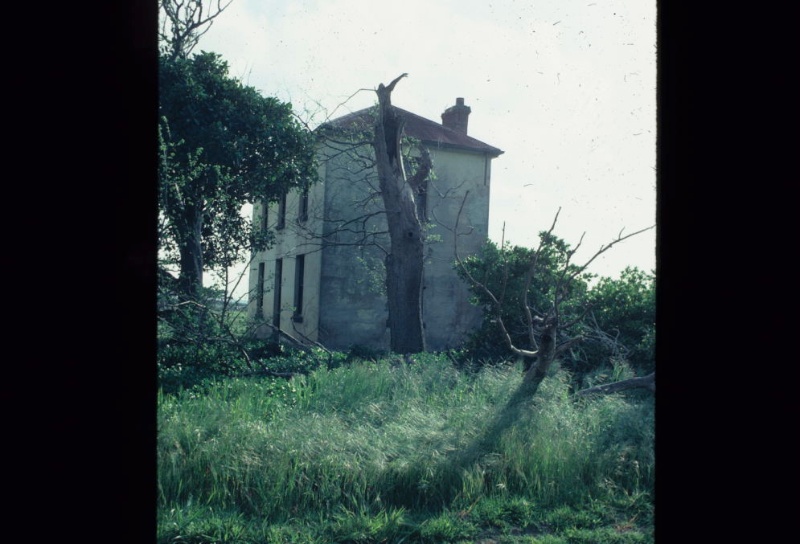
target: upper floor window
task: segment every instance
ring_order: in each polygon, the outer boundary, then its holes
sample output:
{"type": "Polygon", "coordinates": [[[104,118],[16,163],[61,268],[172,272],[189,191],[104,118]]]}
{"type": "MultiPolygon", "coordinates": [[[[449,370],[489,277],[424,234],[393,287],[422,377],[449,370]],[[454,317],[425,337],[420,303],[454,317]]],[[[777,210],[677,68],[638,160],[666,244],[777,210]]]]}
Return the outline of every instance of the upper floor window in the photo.
{"type": "Polygon", "coordinates": [[[308,214],[309,196],[308,189],[304,189],[301,193],[300,197],[298,215],[298,220],[301,222],[305,222],[308,218],[308,214]]]}
{"type": "Polygon", "coordinates": [[[262,232],[268,230],[268,208],[269,206],[267,201],[263,201],[261,204],[260,222],[262,232]]]}
{"type": "Polygon", "coordinates": [[[286,212],[286,194],[284,193],[281,197],[278,203],[278,215],[277,220],[276,229],[281,229],[285,228],[286,212]]]}

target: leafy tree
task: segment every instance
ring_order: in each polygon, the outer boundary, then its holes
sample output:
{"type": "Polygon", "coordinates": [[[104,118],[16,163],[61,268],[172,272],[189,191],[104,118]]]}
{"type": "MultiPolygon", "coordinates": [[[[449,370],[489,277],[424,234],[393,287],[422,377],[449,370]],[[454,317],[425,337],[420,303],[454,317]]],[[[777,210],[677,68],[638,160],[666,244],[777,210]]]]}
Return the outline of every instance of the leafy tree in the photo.
{"type": "Polygon", "coordinates": [[[611,341],[632,366],[642,371],[648,372],[654,370],[655,306],[655,279],[653,273],[647,273],[636,268],[627,267],[622,271],[619,279],[602,278],[588,291],[586,299],[591,308],[592,323],[608,335],[607,339],[611,341]]]}
{"type": "Polygon", "coordinates": [[[266,247],[272,234],[253,227],[240,213],[242,205],[257,200],[274,201],[291,188],[307,186],[315,180],[314,138],[294,117],[290,105],[261,95],[228,75],[228,66],[218,54],[202,52],[192,56],[191,52],[217,16],[229,6],[232,0],[159,0],[161,17],[159,71],[159,251],[162,261],[159,271],[159,368],[169,370],[193,369],[203,372],[231,372],[251,364],[246,337],[241,334],[243,310],[230,303],[228,273],[230,266],[245,259],[250,251],[266,247]],[[223,279],[223,292],[202,287],[203,271],[213,271],[223,279]],[[177,281],[165,268],[179,269],[177,281]]]}
{"type": "MultiPolygon", "coordinates": [[[[594,332],[603,340],[609,336],[598,327],[594,317],[594,328],[585,321],[592,307],[586,300],[586,269],[597,257],[618,243],[651,227],[623,236],[621,232],[617,238],[602,247],[584,264],[576,266],[571,261],[580,244],[573,249],[552,234],[558,219],[558,213],[553,223],[547,232],[540,233],[539,247],[534,250],[521,250],[508,247],[487,247],[490,257],[494,248],[500,263],[480,263],[478,258],[460,260],[456,247],[456,263],[462,276],[470,285],[478,300],[486,305],[485,321],[497,324],[497,339],[504,342],[509,352],[525,360],[526,366],[521,394],[535,393],[556,358],[565,359],[569,353],[573,360],[580,360],[571,351],[594,332]],[[519,320],[523,325],[518,332],[510,325],[519,320]],[[512,261],[517,266],[511,270],[512,261]]],[[[655,391],[655,372],[647,376],[616,383],[613,390],[635,387],[645,387],[655,391]]],[[[592,394],[602,389],[596,389],[587,393],[592,394]]]]}
{"type": "Polygon", "coordinates": [[[304,187],[315,180],[313,136],[292,115],[291,105],[263,95],[228,76],[228,64],[218,54],[202,52],[189,58],[162,55],[159,60],[159,136],[160,152],[159,175],[160,248],[180,269],[180,292],[189,297],[197,296],[202,285],[202,273],[205,268],[227,267],[243,259],[249,250],[263,248],[269,241],[269,233],[256,229],[240,214],[241,206],[256,200],[275,201],[292,187],[304,187]]]}
{"type": "MultiPolygon", "coordinates": [[[[467,273],[487,287],[488,291],[470,282],[473,303],[485,309],[484,319],[480,329],[471,336],[467,347],[473,356],[483,359],[505,359],[514,354],[504,339],[496,314],[496,309],[489,292],[495,294],[501,304],[500,315],[514,345],[525,345],[529,338],[529,328],[525,314],[521,310],[525,293],[525,284],[536,250],[506,243],[502,247],[489,240],[480,254],[464,258],[463,267],[457,267],[457,272],[463,280],[468,281],[467,273]]],[[[536,271],[527,287],[527,303],[535,313],[542,316],[549,310],[553,300],[558,279],[565,267],[570,272],[576,272],[579,267],[567,263],[567,257],[570,247],[565,241],[543,230],[540,234],[541,251],[538,258],[536,271]]],[[[560,310],[566,322],[583,312],[582,304],[588,288],[587,282],[592,276],[585,272],[562,289],[563,302],[560,310]]]]}
{"type": "MultiPolygon", "coordinates": [[[[562,322],[574,321],[570,335],[580,334],[583,340],[561,355],[562,363],[572,371],[582,373],[607,363],[611,356],[621,357],[642,373],[654,370],[655,309],[655,277],[638,269],[627,267],[618,279],[605,277],[589,288],[588,282],[593,276],[587,273],[580,274],[567,288],[561,307],[562,322]]],[[[493,242],[488,242],[481,253],[464,259],[465,269],[458,268],[459,276],[466,280],[467,271],[501,301],[501,316],[514,345],[525,345],[530,331],[522,308],[526,275],[535,250],[506,244],[501,248],[493,242]]],[[[555,289],[571,247],[558,237],[542,232],[540,236],[542,244],[536,271],[528,287],[528,304],[535,313],[543,316],[555,297],[555,289]]],[[[505,359],[513,354],[500,329],[494,304],[486,290],[472,284],[473,303],[485,307],[485,317],[481,327],[470,339],[467,347],[473,357],[481,359],[505,359]]],[[[566,265],[572,272],[579,268],[575,265],[566,265]]]]}

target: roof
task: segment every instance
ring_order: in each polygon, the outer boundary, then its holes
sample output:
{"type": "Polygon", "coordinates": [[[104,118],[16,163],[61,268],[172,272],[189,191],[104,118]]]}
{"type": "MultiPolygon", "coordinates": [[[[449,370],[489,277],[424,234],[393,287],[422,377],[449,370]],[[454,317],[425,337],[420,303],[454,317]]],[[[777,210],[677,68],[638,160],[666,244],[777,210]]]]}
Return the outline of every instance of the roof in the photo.
{"type": "MultiPolygon", "coordinates": [[[[450,148],[486,154],[496,157],[505,152],[499,149],[467,135],[398,107],[393,106],[397,112],[401,114],[405,120],[404,134],[409,137],[417,139],[432,148],[450,148]]],[[[325,125],[337,129],[360,131],[371,131],[377,109],[373,107],[356,111],[333,120],[325,125]]]]}

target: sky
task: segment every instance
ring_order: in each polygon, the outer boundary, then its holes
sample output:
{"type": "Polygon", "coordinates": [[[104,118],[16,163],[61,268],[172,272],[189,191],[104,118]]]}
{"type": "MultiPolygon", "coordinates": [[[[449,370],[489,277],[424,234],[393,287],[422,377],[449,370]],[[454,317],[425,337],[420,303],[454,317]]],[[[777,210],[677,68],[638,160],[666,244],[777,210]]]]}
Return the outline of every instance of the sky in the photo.
{"type": "MultiPolygon", "coordinates": [[[[393,89],[393,104],[440,123],[441,113],[461,96],[471,109],[468,134],[505,152],[493,161],[489,239],[535,248],[540,231],[549,229],[557,212],[561,208],[554,234],[574,246],[584,236],[573,262],[581,264],[614,238],[656,224],[656,0],[547,0],[543,1],[411,0],[381,3],[363,0],[234,0],[208,30],[195,50],[218,52],[230,64],[230,75],[268,95],[290,102],[299,115],[313,125],[373,105],[378,99],[373,89],[405,72],[409,75],[393,89]]],[[[588,270],[601,276],[617,277],[627,265],[649,271],[655,269],[655,228],[620,243],[594,261],[588,270]]]]}

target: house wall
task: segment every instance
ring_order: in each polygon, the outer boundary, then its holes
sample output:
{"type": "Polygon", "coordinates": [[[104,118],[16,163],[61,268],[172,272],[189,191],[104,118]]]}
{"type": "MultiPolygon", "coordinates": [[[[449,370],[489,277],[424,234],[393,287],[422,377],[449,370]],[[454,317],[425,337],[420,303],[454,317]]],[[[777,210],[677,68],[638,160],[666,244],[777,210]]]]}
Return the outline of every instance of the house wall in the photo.
{"type": "Polygon", "coordinates": [[[480,325],[482,317],[481,309],[469,303],[470,294],[467,285],[457,275],[454,269],[455,254],[453,230],[458,219],[458,252],[462,259],[479,251],[487,239],[488,231],[491,159],[486,155],[455,150],[439,150],[431,149],[435,175],[428,197],[429,220],[436,226],[429,231],[428,237],[437,241],[428,242],[425,256],[423,317],[429,350],[441,350],[457,347],[464,341],[469,333],[480,325]],[[464,196],[469,191],[466,202],[464,196]],[[463,209],[458,217],[463,202],[463,209]]]}
{"type": "Polygon", "coordinates": [[[389,350],[389,331],[386,326],[388,312],[385,294],[383,262],[386,254],[377,246],[389,247],[382,201],[377,191],[378,183],[377,175],[371,167],[371,148],[365,146],[358,150],[341,153],[329,148],[325,181],[325,203],[328,219],[323,230],[326,242],[323,252],[320,299],[321,309],[319,326],[321,343],[333,349],[347,349],[356,345],[367,346],[374,349],[389,350]]]}
{"type": "MultiPolygon", "coordinates": [[[[389,349],[390,331],[386,326],[388,311],[385,295],[383,262],[386,254],[369,243],[359,244],[366,237],[388,249],[390,245],[387,235],[368,238],[369,232],[386,230],[385,218],[380,213],[384,205],[373,189],[379,184],[373,172],[365,173],[358,165],[353,166],[344,155],[329,161],[326,182],[326,206],[328,210],[341,210],[341,221],[378,214],[366,222],[349,224],[347,230],[337,230],[334,225],[327,225],[326,234],[331,243],[324,248],[323,257],[320,324],[320,342],[333,349],[345,349],[354,345],[362,345],[377,349],[389,349]]],[[[487,155],[450,149],[430,149],[436,179],[429,182],[427,202],[428,218],[435,226],[427,233],[424,274],[423,315],[427,343],[430,350],[442,350],[461,345],[470,331],[480,325],[481,310],[469,303],[469,290],[454,272],[454,237],[452,233],[464,195],[470,191],[459,221],[459,252],[462,257],[478,251],[487,239],[491,159],[487,155]]]]}
{"type": "MultiPolygon", "coordinates": [[[[251,319],[273,324],[274,306],[277,293],[276,263],[279,258],[282,262],[280,284],[279,325],[281,330],[300,339],[317,341],[320,304],[320,277],[322,262],[320,247],[320,234],[322,229],[321,206],[324,196],[324,187],[318,183],[309,188],[308,196],[307,217],[303,222],[300,218],[301,192],[293,191],[287,194],[283,229],[277,229],[279,214],[279,203],[270,203],[267,208],[267,228],[275,232],[275,244],[268,249],[255,254],[250,267],[249,280],[248,314],[251,319]],[[298,315],[295,305],[295,295],[298,284],[296,275],[299,255],[304,257],[302,308],[298,315]],[[263,304],[260,313],[257,307],[259,267],[262,263],[265,270],[263,304]]],[[[264,203],[256,203],[253,208],[253,224],[263,223],[264,203]]],[[[273,328],[262,326],[256,332],[257,336],[264,338],[272,336],[273,328]]],[[[325,166],[321,163],[319,174],[324,177],[325,166]]]]}
{"type": "MultiPolygon", "coordinates": [[[[262,319],[271,322],[274,297],[274,272],[276,259],[283,258],[281,329],[293,335],[297,332],[332,349],[344,350],[356,345],[385,350],[389,348],[390,332],[387,327],[388,311],[385,293],[384,249],[390,248],[381,198],[377,192],[378,180],[373,169],[364,167],[369,163],[369,149],[364,148],[365,163],[353,162],[353,153],[339,153],[334,147],[320,148],[320,181],[309,192],[309,220],[304,224],[297,224],[298,193],[288,194],[286,228],[277,233],[276,246],[255,256],[250,273],[250,315],[254,318],[259,263],[264,263],[266,272],[262,319]],[[305,255],[303,323],[292,322],[296,258],[300,254],[305,255]],[[323,208],[327,213],[322,222],[323,208]]],[[[423,317],[428,349],[441,350],[459,346],[480,323],[482,310],[469,304],[469,291],[454,270],[454,236],[452,232],[465,194],[469,191],[459,222],[458,250],[462,258],[479,250],[487,239],[488,227],[491,158],[484,154],[451,149],[430,147],[435,179],[430,181],[427,200],[427,217],[434,225],[427,233],[424,274],[423,317]]],[[[277,204],[271,204],[268,211],[269,225],[273,227],[277,218],[277,204]]],[[[261,208],[258,204],[254,209],[254,222],[260,216],[261,208]]],[[[259,335],[268,337],[270,330],[263,327],[259,335]]]]}

